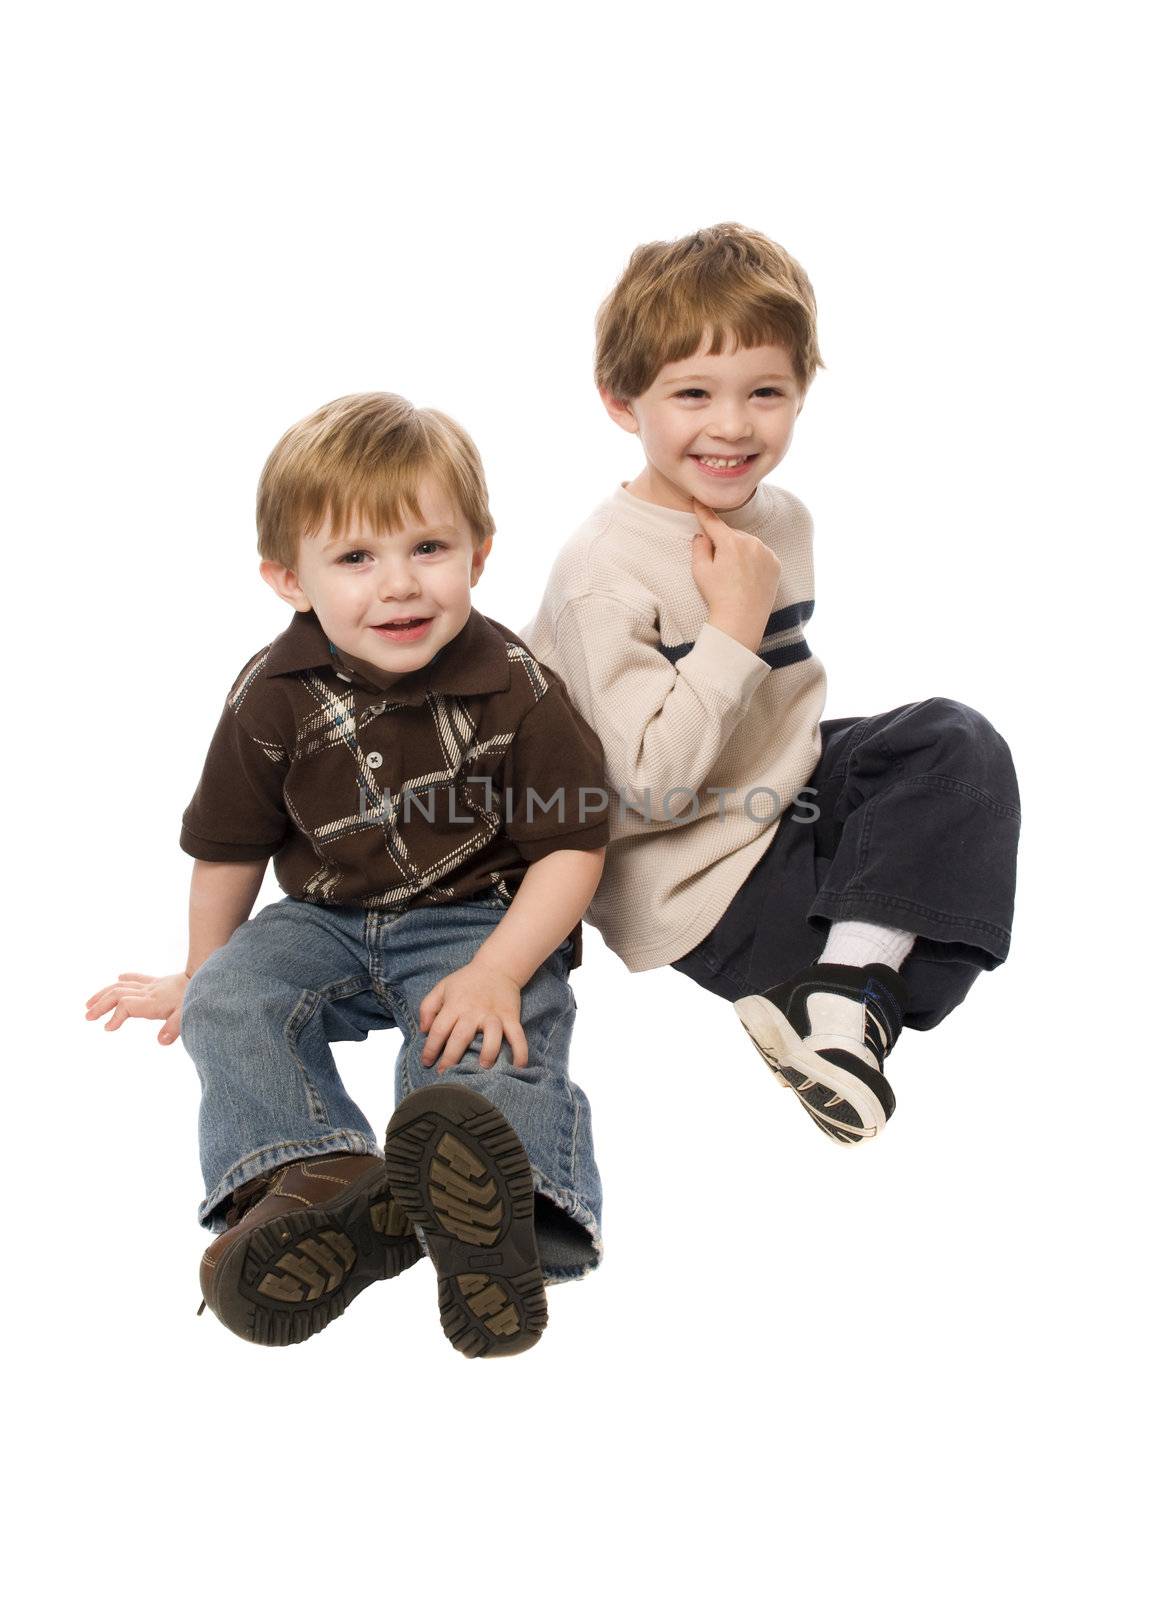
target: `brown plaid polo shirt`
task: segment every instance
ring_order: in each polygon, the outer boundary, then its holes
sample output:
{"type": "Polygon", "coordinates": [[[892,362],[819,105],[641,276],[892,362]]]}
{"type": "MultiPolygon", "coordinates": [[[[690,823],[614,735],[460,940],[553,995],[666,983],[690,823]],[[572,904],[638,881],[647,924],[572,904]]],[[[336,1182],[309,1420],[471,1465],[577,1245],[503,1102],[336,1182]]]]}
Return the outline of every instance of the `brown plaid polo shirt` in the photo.
{"type": "MultiPolygon", "coordinates": [[[[208,861],[254,861],[273,856],[277,881],[288,895],[321,904],[393,911],[465,900],[495,890],[507,901],[522,881],[527,865],[560,848],[592,850],[608,842],[608,800],[600,742],[570,702],[559,677],[536,661],[518,637],[473,609],[467,625],[424,668],[396,679],[335,649],[312,612],[296,613],[288,629],[248,661],[229,693],[194,795],[183,815],[180,845],[187,854],[208,861]]],[[[580,924],[575,933],[574,966],[580,961],[580,924]]]]}

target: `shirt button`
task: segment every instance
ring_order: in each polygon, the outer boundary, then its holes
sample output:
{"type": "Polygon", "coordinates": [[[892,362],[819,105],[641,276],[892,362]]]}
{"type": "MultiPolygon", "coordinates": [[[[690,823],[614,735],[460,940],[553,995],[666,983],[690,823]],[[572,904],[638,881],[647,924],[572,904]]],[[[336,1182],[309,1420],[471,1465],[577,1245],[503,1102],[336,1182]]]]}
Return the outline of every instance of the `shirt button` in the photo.
{"type": "Polygon", "coordinates": [[[377,769],[383,764],[383,756],[375,750],[366,754],[365,759],[367,766],[372,769],[377,769]]]}

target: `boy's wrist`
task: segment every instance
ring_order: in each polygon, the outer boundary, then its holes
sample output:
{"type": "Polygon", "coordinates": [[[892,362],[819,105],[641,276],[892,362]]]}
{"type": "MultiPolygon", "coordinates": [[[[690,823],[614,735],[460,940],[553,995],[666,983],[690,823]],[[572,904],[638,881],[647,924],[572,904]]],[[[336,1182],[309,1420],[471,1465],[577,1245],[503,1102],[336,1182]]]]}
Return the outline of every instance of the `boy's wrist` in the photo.
{"type": "MultiPolygon", "coordinates": [[[[536,970],[535,966],[526,972],[520,964],[503,954],[498,955],[487,948],[490,941],[486,941],[467,965],[478,973],[500,976],[515,984],[518,989],[523,989],[536,970]]],[[[490,939],[496,936],[491,934],[490,939]]]]}

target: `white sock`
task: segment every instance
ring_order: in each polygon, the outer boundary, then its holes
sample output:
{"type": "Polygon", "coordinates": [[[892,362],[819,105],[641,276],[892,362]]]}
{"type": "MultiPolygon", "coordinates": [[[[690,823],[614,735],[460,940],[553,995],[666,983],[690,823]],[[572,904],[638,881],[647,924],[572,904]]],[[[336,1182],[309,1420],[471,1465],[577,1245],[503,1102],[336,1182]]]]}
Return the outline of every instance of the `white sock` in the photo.
{"type": "Polygon", "coordinates": [[[863,967],[871,963],[880,963],[897,972],[913,946],[915,935],[901,930],[860,921],[841,921],[832,924],[825,948],[819,959],[820,963],[863,967]]]}

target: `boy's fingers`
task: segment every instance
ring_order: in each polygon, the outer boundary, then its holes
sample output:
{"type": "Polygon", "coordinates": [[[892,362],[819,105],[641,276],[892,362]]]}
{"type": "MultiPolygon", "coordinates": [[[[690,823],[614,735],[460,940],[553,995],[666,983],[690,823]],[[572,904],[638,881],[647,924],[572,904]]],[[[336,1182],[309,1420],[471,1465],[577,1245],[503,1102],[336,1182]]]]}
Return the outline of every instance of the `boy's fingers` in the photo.
{"type": "Polygon", "coordinates": [[[441,1071],[457,1064],[467,1051],[479,1027],[475,1022],[460,1021],[453,1028],[449,1036],[440,1066],[441,1071]]]}
{"type": "Polygon", "coordinates": [[[422,1064],[426,1066],[431,1066],[441,1050],[446,1039],[450,1024],[445,1024],[441,1018],[437,1018],[426,1031],[427,1039],[421,1055],[422,1064]]]}
{"type": "Polygon", "coordinates": [[[87,1002],[87,1007],[92,1007],[96,1003],[102,1005],[103,1010],[107,1010],[115,1001],[130,996],[140,996],[143,991],[141,986],[122,983],[117,983],[109,986],[87,1002]]]}
{"type": "Polygon", "coordinates": [[[503,1028],[499,1018],[491,1017],[486,1022],[483,1029],[483,1040],[480,1056],[480,1066],[491,1067],[497,1059],[503,1036],[503,1028]]]}
{"type": "Polygon", "coordinates": [[[436,1016],[441,1008],[443,988],[442,984],[437,986],[425,997],[420,1006],[419,1013],[419,1019],[420,1025],[424,1032],[429,1032],[436,1016]]]}
{"type": "Polygon", "coordinates": [[[124,995],[119,999],[112,1018],[105,1027],[120,1026],[121,1022],[131,1017],[152,1019],[164,1017],[169,1014],[162,1010],[157,998],[142,994],[124,995]],[[113,1018],[118,1018],[116,1024],[113,1018]]]}
{"type": "Polygon", "coordinates": [[[126,986],[120,983],[114,983],[105,986],[97,992],[86,1002],[87,1006],[91,1006],[96,1003],[115,999],[119,997],[126,986]]]}
{"type": "Polygon", "coordinates": [[[694,513],[700,522],[703,529],[715,544],[724,535],[731,531],[717,514],[701,502],[693,498],[692,504],[694,513]]]}
{"type": "Polygon", "coordinates": [[[458,1019],[458,1014],[454,1009],[440,1009],[427,1030],[427,1041],[423,1054],[424,1064],[431,1065],[439,1055],[451,1033],[453,1027],[458,1019]]]}
{"type": "Polygon", "coordinates": [[[528,1063],[527,1039],[523,1027],[517,1019],[506,1019],[504,1023],[504,1030],[507,1036],[512,1052],[515,1065],[519,1068],[525,1068],[528,1063]]]}

